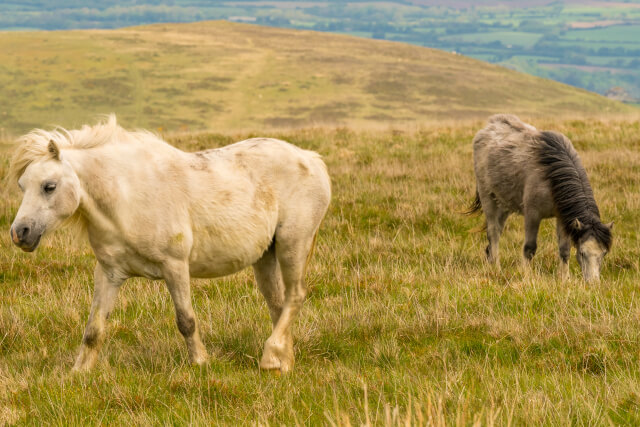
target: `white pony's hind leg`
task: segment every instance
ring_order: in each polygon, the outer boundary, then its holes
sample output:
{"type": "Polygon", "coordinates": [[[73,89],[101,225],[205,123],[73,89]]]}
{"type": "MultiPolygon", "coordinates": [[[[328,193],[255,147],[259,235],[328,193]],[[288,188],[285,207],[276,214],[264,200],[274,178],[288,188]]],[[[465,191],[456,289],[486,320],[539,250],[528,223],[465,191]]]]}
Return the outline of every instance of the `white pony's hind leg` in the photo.
{"type": "Polygon", "coordinates": [[[91,309],[86,326],[80,351],[72,371],[84,371],[89,370],[95,365],[99,351],[104,339],[104,332],[107,319],[114,305],[120,286],[125,279],[105,272],[101,265],[97,262],[94,272],[94,289],[93,300],[91,309]]]}
{"type": "Polygon", "coordinates": [[[256,281],[259,289],[265,299],[268,306],[274,329],[283,310],[284,300],[284,286],[280,269],[277,259],[275,249],[275,244],[272,244],[259,260],[253,265],[256,281]]]}
{"type": "Polygon", "coordinates": [[[293,366],[294,362],[293,341],[291,327],[301,308],[307,293],[304,277],[306,266],[312,250],[317,230],[313,233],[302,236],[291,235],[285,231],[276,234],[276,253],[285,287],[285,294],[284,307],[271,335],[266,341],[260,367],[264,369],[277,369],[284,373],[290,370],[293,366]]]}
{"type": "Polygon", "coordinates": [[[164,267],[163,272],[167,287],[173,300],[176,313],[176,318],[178,329],[185,339],[188,349],[190,359],[192,363],[199,365],[204,364],[208,358],[207,352],[201,340],[195,314],[191,303],[189,265],[185,262],[177,262],[173,263],[167,263],[164,267]]]}

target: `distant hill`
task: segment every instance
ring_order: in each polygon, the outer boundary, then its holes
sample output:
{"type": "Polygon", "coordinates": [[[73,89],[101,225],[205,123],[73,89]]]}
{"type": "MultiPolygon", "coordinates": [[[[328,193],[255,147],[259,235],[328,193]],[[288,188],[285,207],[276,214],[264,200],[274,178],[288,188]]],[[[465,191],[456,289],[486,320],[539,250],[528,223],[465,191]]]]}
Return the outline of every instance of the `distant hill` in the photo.
{"type": "Polygon", "coordinates": [[[613,87],[622,87],[629,95],[627,103],[640,103],[640,0],[341,0],[225,0],[213,1],[191,0],[35,0],[22,1],[0,1],[0,31],[111,29],[162,23],[182,23],[225,19],[229,21],[251,23],[273,27],[319,31],[407,43],[458,53],[536,76],[557,81],[604,95],[613,87]]]}
{"type": "Polygon", "coordinates": [[[528,116],[545,116],[622,113],[639,110],[589,92],[446,52],[405,44],[315,32],[272,28],[219,21],[185,24],[162,24],[113,30],[0,33],[0,137],[22,133],[31,128],[56,124],[74,126],[94,121],[97,114],[115,112],[127,126],[166,130],[189,130],[208,129],[229,130],[337,124],[419,121],[484,117],[494,112],[512,112],[528,116]]]}

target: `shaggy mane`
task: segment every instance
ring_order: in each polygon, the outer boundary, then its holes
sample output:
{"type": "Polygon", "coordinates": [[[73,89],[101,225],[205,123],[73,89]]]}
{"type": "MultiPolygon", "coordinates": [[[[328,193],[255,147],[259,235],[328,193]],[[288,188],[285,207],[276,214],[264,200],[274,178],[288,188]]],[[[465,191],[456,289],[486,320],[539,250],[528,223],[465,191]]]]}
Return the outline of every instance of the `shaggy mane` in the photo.
{"type": "Polygon", "coordinates": [[[594,236],[598,242],[608,249],[610,249],[612,242],[611,230],[601,222],[600,216],[586,172],[576,152],[564,136],[556,132],[544,131],[539,133],[538,159],[543,169],[545,176],[550,181],[552,194],[560,220],[565,230],[575,245],[584,236],[589,234],[594,236]],[[574,223],[575,219],[579,220],[582,225],[578,230],[574,223]]]}
{"type": "MultiPolygon", "coordinates": [[[[16,140],[17,145],[11,159],[8,173],[6,177],[7,181],[17,182],[31,163],[51,156],[48,150],[48,146],[51,141],[55,142],[59,149],[88,149],[119,141],[153,141],[165,143],[153,133],[144,130],[134,131],[127,131],[118,125],[115,114],[109,114],[93,126],[85,125],[79,129],[68,130],[61,127],[57,127],[50,131],[35,129],[16,140]]],[[[86,220],[78,209],[74,214],[67,218],[61,227],[75,229],[76,243],[80,242],[86,235],[86,220]]]]}
{"type": "Polygon", "coordinates": [[[107,144],[115,140],[120,140],[130,138],[143,139],[143,137],[158,139],[155,135],[147,131],[129,132],[118,125],[115,114],[110,114],[93,126],[85,125],[75,130],[67,130],[61,127],[57,127],[50,131],[35,129],[19,138],[11,160],[7,177],[10,181],[17,182],[30,163],[49,157],[48,146],[51,140],[61,149],[87,149],[107,144]]]}

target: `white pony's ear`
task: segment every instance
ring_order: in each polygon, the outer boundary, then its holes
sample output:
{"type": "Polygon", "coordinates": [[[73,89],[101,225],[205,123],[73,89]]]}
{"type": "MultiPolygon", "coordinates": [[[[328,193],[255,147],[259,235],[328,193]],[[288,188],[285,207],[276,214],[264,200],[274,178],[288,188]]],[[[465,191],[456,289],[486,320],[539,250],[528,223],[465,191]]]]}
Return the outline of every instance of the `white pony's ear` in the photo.
{"type": "Polygon", "coordinates": [[[58,147],[54,141],[52,140],[51,139],[48,145],[48,151],[52,156],[55,160],[60,160],[60,152],[58,147]]]}
{"type": "Polygon", "coordinates": [[[572,221],[572,226],[577,230],[581,230],[582,228],[582,223],[577,219],[579,218],[575,218],[573,222],[572,221]]]}

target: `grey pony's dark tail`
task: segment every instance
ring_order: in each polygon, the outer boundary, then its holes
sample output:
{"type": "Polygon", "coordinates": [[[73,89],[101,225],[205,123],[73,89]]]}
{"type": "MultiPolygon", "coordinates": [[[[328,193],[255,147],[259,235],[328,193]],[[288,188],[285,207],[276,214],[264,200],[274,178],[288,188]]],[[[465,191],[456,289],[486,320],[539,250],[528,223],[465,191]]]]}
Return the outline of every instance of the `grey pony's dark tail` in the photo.
{"type": "Polygon", "coordinates": [[[479,196],[478,190],[476,188],[476,192],[475,199],[465,212],[464,210],[463,214],[470,216],[477,215],[482,209],[482,205],[479,196]]]}
{"type": "MultiPolygon", "coordinates": [[[[476,190],[476,194],[475,199],[470,206],[466,210],[462,212],[465,215],[470,216],[474,216],[479,214],[482,210],[482,206],[477,189],[476,190]]],[[[486,230],[486,220],[482,226],[475,227],[469,231],[473,233],[482,232],[486,230]]]]}

